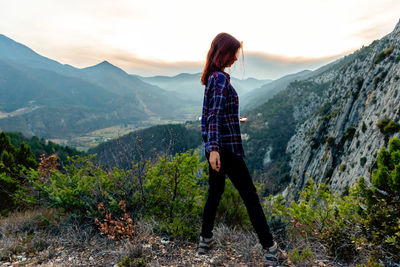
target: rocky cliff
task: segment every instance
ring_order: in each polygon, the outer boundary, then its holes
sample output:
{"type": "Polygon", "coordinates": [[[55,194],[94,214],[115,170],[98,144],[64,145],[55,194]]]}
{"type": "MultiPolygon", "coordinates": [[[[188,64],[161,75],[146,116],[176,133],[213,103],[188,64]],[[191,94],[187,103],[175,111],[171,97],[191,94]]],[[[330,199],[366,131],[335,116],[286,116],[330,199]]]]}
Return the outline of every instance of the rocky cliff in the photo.
{"type": "Polygon", "coordinates": [[[362,176],[370,178],[371,170],[376,163],[377,152],[387,142],[390,137],[399,136],[400,126],[400,20],[394,30],[380,40],[376,40],[369,45],[342,59],[325,72],[307,79],[315,83],[328,85],[322,95],[310,94],[293,108],[293,117],[299,122],[293,135],[287,145],[286,151],[290,156],[290,169],[291,182],[284,192],[286,196],[302,188],[309,177],[318,183],[325,182],[331,185],[334,190],[342,190],[354,184],[357,179],[362,176]]]}

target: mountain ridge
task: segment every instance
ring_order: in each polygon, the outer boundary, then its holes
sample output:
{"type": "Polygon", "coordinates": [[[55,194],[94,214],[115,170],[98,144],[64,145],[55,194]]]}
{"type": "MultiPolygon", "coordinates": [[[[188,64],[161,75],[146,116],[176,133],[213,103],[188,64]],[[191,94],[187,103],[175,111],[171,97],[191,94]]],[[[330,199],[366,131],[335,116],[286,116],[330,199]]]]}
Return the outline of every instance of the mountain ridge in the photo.
{"type": "Polygon", "coordinates": [[[19,131],[28,136],[35,135],[50,138],[64,138],[84,134],[89,131],[120,124],[139,124],[151,117],[172,120],[183,120],[187,117],[194,116],[194,112],[180,112],[191,103],[186,103],[176,94],[145,82],[128,74],[119,68],[106,61],[87,68],[80,69],[54,61],[37,53],[28,47],[2,35],[0,39],[0,66],[3,70],[0,74],[0,90],[4,96],[0,100],[0,128],[9,131],[19,131]],[[79,124],[84,120],[88,126],[87,130],[79,124]],[[77,120],[75,115],[80,112],[82,118],[77,120]],[[13,112],[20,109],[25,109],[24,113],[13,112]],[[60,129],[48,126],[52,125],[58,125],[60,129]],[[51,111],[54,116],[49,116],[51,111]],[[104,121],[100,122],[103,116],[104,121]],[[46,127],[49,131],[45,132],[46,127]]]}
{"type": "MultiPolygon", "coordinates": [[[[385,133],[379,127],[379,123],[386,118],[395,125],[400,123],[400,88],[399,84],[400,70],[400,19],[392,32],[364,47],[343,59],[344,63],[329,77],[330,85],[324,93],[323,97],[314,99],[319,109],[307,110],[312,115],[297,127],[296,133],[287,144],[287,150],[291,157],[290,163],[292,180],[290,185],[285,190],[284,195],[288,196],[303,188],[307,177],[311,178],[318,183],[325,182],[331,185],[333,190],[342,191],[347,187],[352,186],[360,176],[370,179],[372,170],[375,166],[377,153],[381,147],[385,145],[389,137],[399,136],[400,132],[395,130],[385,133]]],[[[296,110],[298,115],[304,113],[307,108],[296,110]]]]}

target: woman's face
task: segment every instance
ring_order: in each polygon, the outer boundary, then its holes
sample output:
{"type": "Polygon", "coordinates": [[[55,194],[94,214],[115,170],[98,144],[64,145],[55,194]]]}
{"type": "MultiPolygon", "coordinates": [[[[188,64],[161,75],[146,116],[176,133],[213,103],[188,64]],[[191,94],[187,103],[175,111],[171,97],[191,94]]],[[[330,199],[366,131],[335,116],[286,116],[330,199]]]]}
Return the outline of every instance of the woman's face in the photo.
{"type": "MultiPolygon", "coordinates": [[[[239,49],[238,49],[235,54],[234,58],[229,62],[227,64],[225,67],[227,67],[227,68],[231,66],[238,58],[239,53],[239,49]]],[[[229,56],[230,55],[226,55],[227,60],[228,60],[229,56]]]]}

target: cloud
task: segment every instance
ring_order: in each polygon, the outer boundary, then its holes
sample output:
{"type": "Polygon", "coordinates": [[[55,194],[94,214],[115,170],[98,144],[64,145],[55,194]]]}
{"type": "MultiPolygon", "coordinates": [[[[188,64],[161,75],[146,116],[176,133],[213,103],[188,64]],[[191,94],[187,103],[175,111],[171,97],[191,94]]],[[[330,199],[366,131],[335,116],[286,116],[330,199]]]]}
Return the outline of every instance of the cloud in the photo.
{"type": "MultiPolygon", "coordinates": [[[[146,76],[162,75],[173,76],[183,72],[188,73],[197,73],[202,71],[204,66],[205,61],[167,61],[155,59],[145,59],[127,51],[115,49],[108,49],[91,45],[68,46],[58,52],[58,57],[62,63],[67,63],[74,66],[81,67],[87,67],[88,65],[94,65],[104,60],[106,60],[132,74],[136,74],[146,76]]],[[[241,78],[253,77],[261,79],[275,79],[290,73],[297,72],[306,69],[314,69],[324,65],[351,52],[349,51],[333,56],[317,58],[301,57],[289,57],[253,51],[244,51],[244,67],[241,58],[228,70],[234,76],[241,78]]]]}
{"type": "Polygon", "coordinates": [[[287,74],[307,69],[315,69],[347,54],[390,32],[398,18],[400,4],[398,0],[351,1],[313,0],[280,2],[254,1],[245,5],[226,5],[224,1],[203,3],[194,9],[190,3],[182,5],[181,1],[142,1],[120,0],[116,3],[108,0],[71,0],[67,1],[41,0],[34,1],[21,0],[11,1],[0,10],[0,32],[32,48],[40,54],[67,64],[79,67],[86,67],[106,60],[130,73],[147,76],[160,75],[174,75],[184,72],[195,73],[203,71],[204,59],[210,41],[218,31],[226,31],[245,40],[245,61],[236,63],[230,70],[235,77],[253,77],[265,79],[275,79],[287,74]],[[232,18],[228,23],[224,22],[217,24],[205,13],[211,4],[215,8],[225,6],[232,18]],[[287,10],[288,2],[292,8],[287,10]]]}

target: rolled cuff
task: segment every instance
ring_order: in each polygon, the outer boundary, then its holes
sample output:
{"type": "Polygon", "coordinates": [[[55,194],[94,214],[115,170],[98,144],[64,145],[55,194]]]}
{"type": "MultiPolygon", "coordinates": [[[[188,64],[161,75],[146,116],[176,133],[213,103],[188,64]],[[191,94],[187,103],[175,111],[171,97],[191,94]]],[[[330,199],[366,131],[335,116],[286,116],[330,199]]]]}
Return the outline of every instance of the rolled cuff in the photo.
{"type": "Polygon", "coordinates": [[[209,145],[206,145],[205,150],[210,153],[211,151],[215,151],[220,152],[220,149],[218,145],[211,144],[207,144],[209,145]]]}

